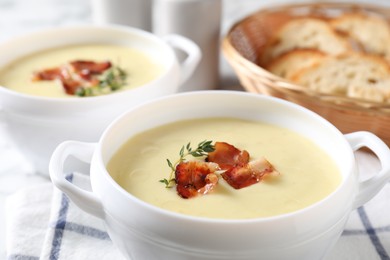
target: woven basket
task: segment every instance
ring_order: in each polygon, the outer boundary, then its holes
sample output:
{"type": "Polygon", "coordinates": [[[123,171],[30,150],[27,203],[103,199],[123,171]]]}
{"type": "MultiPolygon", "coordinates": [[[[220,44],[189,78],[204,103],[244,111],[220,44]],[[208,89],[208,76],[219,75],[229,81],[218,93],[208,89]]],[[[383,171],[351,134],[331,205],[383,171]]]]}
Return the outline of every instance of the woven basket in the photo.
{"type": "Polygon", "coordinates": [[[234,24],[222,41],[222,50],[224,55],[237,74],[241,84],[248,92],[258,93],[277,97],[297,103],[321,115],[333,124],[344,133],[366,130],[375,133],[390,146],[390,104],[386,104],[355,99],[337,95],[322,94],[304,87],[294,84],[265,70],[260,66],[261,54],[269,37],[281,26],[292,18],[300,15],[304,16],[327,17],[345,12],[357,11],[366,12],[372,12],[390,18],[390,10],[382,7],[367,5],[358,5],[342,3],[316,3],[314,4],[301,4],[277,6],[259,11],[234,24]]]}

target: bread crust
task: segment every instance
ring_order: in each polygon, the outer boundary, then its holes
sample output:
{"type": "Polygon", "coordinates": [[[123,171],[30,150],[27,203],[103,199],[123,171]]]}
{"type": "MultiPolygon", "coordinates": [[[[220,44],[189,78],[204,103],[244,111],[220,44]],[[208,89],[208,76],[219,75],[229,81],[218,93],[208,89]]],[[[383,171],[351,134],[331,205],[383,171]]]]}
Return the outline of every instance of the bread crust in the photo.
{"type": "Polygon", "coordinates": [[[381,81],[390,77],[390,66],[383,58],[376,56],[365,54],[356,53],[352,55],[342,55],[335,57],[329,57],[323,60],[323,62],[315,64],[300,71],[291,78],[291,80],[298,84],[320,92],[321,93],[347,95],[349,88],[359,82],[360,87],[365,85],[368,87],[374,82],[381,81]]]}
{"type": "Polygon", "coordinates": [[[291,77],[301,70],[314,65],[321,62],[321,61],[328,56],[324,53],[316,49],[293,49],[293,50],[286,52],[270,62],[265,68],[272,73],[283,78],[287,79],[291,79],[291,77]]]}
{"type": "Polygon", "coordinates": [[[277,32],[268,43],[263,54],[262,63],[266,64],[281,55],[291,50],[298,49],[316,49],[330,55],[339,55],[352,50],[352,46],[348,40],[343,35],[337,34],[326,20],[315,18],[307,17],[305,18],[295,18],[284,24],[277,32]]]}
{"type": "Polygon", "coordinates": [[[352,98],[377,102],[390,102],[390,24],[385,18],[378,15],[357,11],[342,14],[335,17],[326,17],[300,16],[283,23],[266,44],[263,51],[260,64],[267,70],[275,75],[286,79],[296,84],[318,92],[333,95],[341,95],[352,98]]]}
{"type": "Polygon", "coordinates": [[[383,18],[379,16],[376,16],[363,13],[346,13],[342,15],[329,21],[329,24],[336,30],[346,34],[350,37],[357,41],[362,46],[364,51],[371,54],[375,54],[386,58],[390,60],[390,27],[387,21],[383,18]]]}

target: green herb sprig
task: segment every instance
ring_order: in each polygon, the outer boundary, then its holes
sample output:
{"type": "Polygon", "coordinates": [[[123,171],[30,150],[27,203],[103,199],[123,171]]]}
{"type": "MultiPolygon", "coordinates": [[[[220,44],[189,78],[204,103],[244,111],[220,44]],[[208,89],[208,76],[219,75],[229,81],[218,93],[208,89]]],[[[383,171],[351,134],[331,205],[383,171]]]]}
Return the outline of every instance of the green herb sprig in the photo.
{"type": "Polygon", "coordinates": [[[102,74],[100,78],[97,86],[89,87],[82,87],[78,88],[75,94],[81,97],[90,96],[95,96],[110,93],[119,89],[126,84],[127,74],[124,70],[117,66],[113,66],[102,74]]]}
{"type": "Polygon", "coordinates": [[[214,141],[203,140],[205,141],[200,142],[195,150],[191,147],[191,143],[190,142],[186,145],[181,147],[179,154],[179,158],[174,164],[168,159],[166,159],[168,165],[171,170],[170,174],[168,179],[164,178],[164,179],[159,180],[159,182],[164,183],[166,188],[170,188],[173,187],[173,183],[175,183],[175,179],[174,174],[176,170],[177,165],[186,160],[184,158],[190,155],[194,157],[198,157],[207,156],[209,152],[213,152],[215,150],[215,146],[211,143],[214,141]]]}
{"type": "Polygon", "coordinates": [[[106,87],[112,90],[113,91],[117,90],[126,84],[127,74],[124,70],[119,67],[112,67],[103,74],[99,84],[100,89],[101,88],[106,88],[106,87]]]}

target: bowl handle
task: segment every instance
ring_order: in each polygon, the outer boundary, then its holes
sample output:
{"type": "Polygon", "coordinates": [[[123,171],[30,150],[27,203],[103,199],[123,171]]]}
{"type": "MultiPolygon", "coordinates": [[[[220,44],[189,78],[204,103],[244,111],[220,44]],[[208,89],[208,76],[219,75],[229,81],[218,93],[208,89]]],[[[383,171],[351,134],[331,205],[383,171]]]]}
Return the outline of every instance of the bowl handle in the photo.
{"type": "Polygon", "coordinates": [[[184,83],[193,74],[201,59],[202,55],[200,48],[192,41],[185,37],[175,34],[169,34],[171,35],[166,35],[162,37],[165,42],[172,47],[184,51],[187,55],[186,59],[181,63],[181,73],[180,84],[184,83]]]}
{"type": "Polygon", "coordinates": [[[381,170],[368,179],[360,182],[359,183],[357,196],[356,196],[353,207],[356,208],[360,207],[374,197],[386,184],[390,179],[390,151],[388,146],[379,138],[375,135],[369,132],[361,131],[356,133],[346,134],[345,136],[354,151],[356,151],[362,147],[366,147],[370,149],[378,158],[381,165],[381,170]]]}
{"type": "Polygon", "coordinates": [[[80,208],[90,214],[103,219],[104,215],[102,204],[96,195],[92,192],[84,190],[78,187],[65,179],[65,176],[63,170],[66,159],[71,155],[80,160],[87,163],[91,162],[96,145],[95,143],[89,143],[74,141],[65,141],[58,146],[53,153],[49,165],[50,178],[55,186],[63,192],[80,208]]]}

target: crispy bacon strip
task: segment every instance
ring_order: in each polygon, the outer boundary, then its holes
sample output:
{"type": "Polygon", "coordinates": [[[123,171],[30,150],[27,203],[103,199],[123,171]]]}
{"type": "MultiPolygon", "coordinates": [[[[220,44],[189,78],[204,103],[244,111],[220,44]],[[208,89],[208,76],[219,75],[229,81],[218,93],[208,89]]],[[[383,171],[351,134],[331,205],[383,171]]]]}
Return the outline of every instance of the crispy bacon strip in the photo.
{"type": "Polygon", "coordinates": [[[86,80],[90,80],[91,79],[93,75],[97,75],[101,74],[112,66],[111,62],[107,61],[103,62],[97,62],[81,60],[78,60],[70,62],[70,65],[73,71],[81,77],[86,80]]]}
{"type": "Polygon", "coordinates": [[[66,78],[68,79],[61,79],[62,85],[66,93],[70,95],[74,95],[76,93],[77,89],[81,87],[80,82],[74,80],[70,78],[66,78]]]}
{"type": "Polygon", "coordinates": [[[189,161],[187,162],[183,162],[177,165],[175,173],[176,187],[178,194],[183,198],[191,198],[201,194],[203,195],[208,193],[217,185],[218,181],[218,175],[215,173],[219,168],[217,164],[198,161],[189,161]]]}
{"type": "Polygon", "coordinates": [[[228,170],[233,167],[246,165],[249,161],[249,153],[245,150],[242,151],[233,146],[225,142],[216,142],[214,151],[209,153],[205,161],[213,162],[218,164],[222,170],[228,170]]]}
{"type": "Polygon", "coordinates": [[[233,188],[238,189],[244,188],[261,181],[264,175],[272,173],[277,173],[274,167],[264,158],[260,158],[249,163],[249,153],[244,150],[242,151],[231,145],[227,143],[221,142],[216,142],[215,146],[215,150],[209,154],[206,160],[212,162],[219,164],[220,168],[225,171],[221,175],[233,188]]]}
{"type": "Polygon", "coordinates": [[[39,71],[33,74],[33,76],[32,80],[34,81],[49,80],[53,80],[58,79],[61,75],[61,68],[49,68],[51,69],[47,69],[40,71],[39,71]]]}
{"type": "Polygon", "coordinates": [[[260,158],[240,167],[234,167],[227,171],[221,174],[226,182],[228,182],[232,187],[236,189],[240,189],[252,185],[261,181],[266,174],[276,173],[278,174],[273,165],[268,162],[264,157],[260,158]]]}
{"type": "Polygon", "coordinates": [[[95,76],[101,74],[112,66],[111,62],[107,61],[103,62],[97,62],[82,60],[71,61],[70,63],[60,67],[45,69],[37,72],[33,74],[32,81],[49,80],[60,80],[64,89],[67,94],[74,95],[79,87],[88,87],[96,85],[100,82],[95,76]]]}

